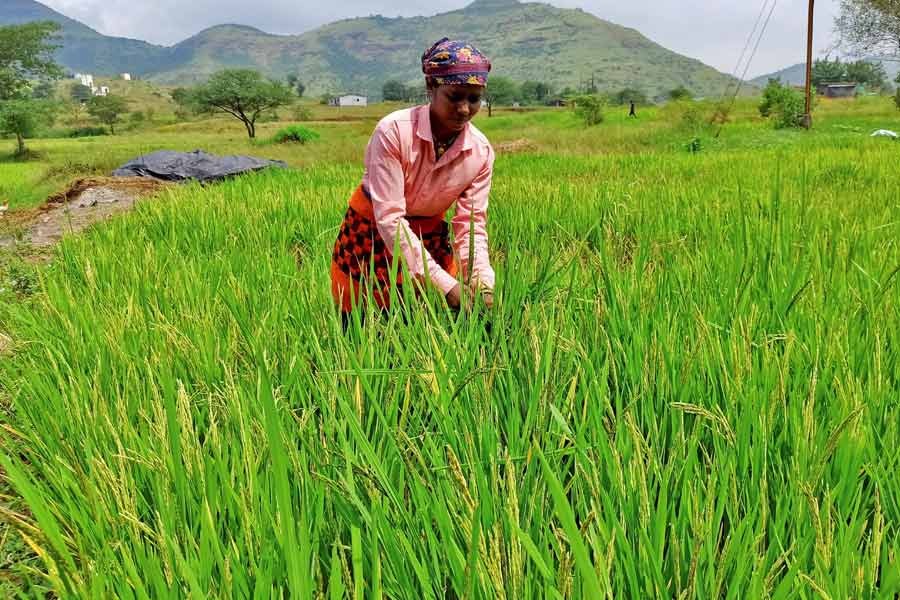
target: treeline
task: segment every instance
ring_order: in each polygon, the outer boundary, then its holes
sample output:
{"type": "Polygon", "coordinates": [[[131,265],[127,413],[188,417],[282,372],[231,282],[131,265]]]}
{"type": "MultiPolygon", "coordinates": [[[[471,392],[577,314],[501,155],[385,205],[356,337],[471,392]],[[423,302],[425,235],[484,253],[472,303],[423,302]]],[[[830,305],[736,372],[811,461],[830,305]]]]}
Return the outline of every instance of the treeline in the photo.
{"type": "MultiPolygon", "coordinates": [[[[691,91],[682,86],[669,91],[663,98],[651,98],[644,90],[628,87],[614,92],[600,93],[597,88],[579,89],[568,87],[558,90],[550,83],[533,80],[518,82],[508,77],[492,75],[485,93],[485,100],[489,105],[506,106],[540,106],[564,103],[576,97],[587,95],[599,96],[604,104],[619,105],[627,105],[633,102],[638,105],[648,105],[660,100],[681,100],[693,97],[691,91]]],[[[409,85],[397,80],[389,80],[383,85],[382,92],[384,101],[419,102],[427,98],[423,85],[409,85]]]]}
{"type": "Polygon", "coordinates": [[[883,65],[879,62],[871,62],[864,60],[852,62],[844,62],[839,59],[831,60],[828,57],[814,61],[811,83],[815,86],[827,83],[855,83],[862,86],[866,89],[874,91],[889,91],[891,87],[888,75],[883,65]]]}

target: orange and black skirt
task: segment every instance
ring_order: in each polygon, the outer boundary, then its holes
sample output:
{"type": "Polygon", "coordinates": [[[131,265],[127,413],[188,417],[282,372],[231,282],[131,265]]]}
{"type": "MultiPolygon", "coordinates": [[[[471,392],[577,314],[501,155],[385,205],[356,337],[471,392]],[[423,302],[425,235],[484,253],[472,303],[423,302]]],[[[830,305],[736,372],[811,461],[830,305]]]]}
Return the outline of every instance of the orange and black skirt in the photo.
{"type": "MultiPolygon", "coordinates": [[[[346,314],[366,300],[360,297],[360,290],[367,291],[370,282],[373,299],[380,308],[388,308],[390,295],[391,273],[395,272],[392,257],[377,229],[371,201],[361,185],[352,196],[334,247],[331,268],[332,295],[337,306],[346,314]],[[370,275],[375,279],[369,282],[370,275]]],[[[425,249],[440,266],[453,276],[457,273],[449,236],[449,225],[442,215],[430,217],[406,217],[411,229],[420,239],[425,249]]],[[[395,284],[399,289],[402,285],[402,269],[397,264],[395,284]]],[[[403,290],[398,289],[398,296],[403,290]]]]}

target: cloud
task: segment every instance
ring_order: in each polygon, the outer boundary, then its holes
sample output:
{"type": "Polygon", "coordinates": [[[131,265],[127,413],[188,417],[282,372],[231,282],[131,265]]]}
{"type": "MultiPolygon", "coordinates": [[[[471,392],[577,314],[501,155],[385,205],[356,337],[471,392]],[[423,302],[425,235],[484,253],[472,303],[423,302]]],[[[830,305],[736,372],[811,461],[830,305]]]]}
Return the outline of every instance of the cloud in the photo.
{"type": "MultiPolygon", "coordinates": [[[[410,0],[381,0],[374,9],[372,1],[346,0],[339,3],[287,0],[190,0],[42,0],[45,4],[106,34],[140,39],[169,46],[216,24],[237,23],[280,34],[300,33],[338,19],[377,14],[388,16],[408,16],[449,11],[465,6],[470,0],[444,0],[430,5],[430,11],[422,11],[421,3],[410,0]]],[[[731,0],[568,0],[551,0],[553,5],[569,8],[579,7],[600,17],[636,29],[667,48],[698,59],[725,72],[733,72],[763,1],[731,0]]],[[[775,70],[802,61],[805,55],[807,0],[779,0],[765,38],[749,71],[750,76],[775,70]]],[[[818,52],[827,51],[832,41],[831,29],[839,0],[818,0],[815,47],[818,52]]]]}

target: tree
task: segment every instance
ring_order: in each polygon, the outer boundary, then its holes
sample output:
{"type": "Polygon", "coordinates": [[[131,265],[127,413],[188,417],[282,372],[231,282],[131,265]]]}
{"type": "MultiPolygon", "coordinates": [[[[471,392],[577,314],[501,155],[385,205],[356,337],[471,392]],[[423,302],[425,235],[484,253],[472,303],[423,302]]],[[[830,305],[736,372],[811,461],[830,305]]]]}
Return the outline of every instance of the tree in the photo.
{"type": "Polygon", "coordinates": [[[88,113],[93,117],[102,123],[108,126],[112,135],[115,135],[114,127],[119,121],[122,115],[127,113],[127,103],[124,98],[116,96],[95,96],[88,102],[87,107],[88,113]]]}
{"type": "Polygon", "coordinates": [[[510,78],[499,76],[490,79],[485,91],[484,98],[487,103],[489,116],[492,116],[492,112],[494,105],[511,105],[519,96],[520,92],[518,87],[510,78]]]}
{"type": "Polygon", "coordinates": [[[296,92],[298,97],[303,97],[305,92],[306,88],[305,84],[300,80],[298,74],[289,74],[286,79],[288,87],[296,92]]]}
{"type": "Polygon", "coordinates": [[[864,60],[846,64],[847,80],[853,82],[863,85],[870,89],[880,90],[886,87],[888,83],[888,75],[883,65],[879,62],[871,62],[864,60]]]}
{"type": "Polygon", "coordinates": [[[835,29],[844,44],[853,54],[861,56],[870,55],[900,55],[900,0],[842,0],[840,12],[835,21],[835,29]]]}
{"type": "Polygon", "coordinates": [[[522,83],[521,88],[521,98],[527,103],[544,104],[552,93],[552,87],[547,83],[529,80],[522,83]]]}
{"type": "Polygon", "coordinates": [[[35,80],[50,80],[58,78],[62,75],[61,69],[55,62],[52,55],[57,47],[50,42],[60,27],[56,24],[48,22],[35,22],[22,25],[0,27],[0,101],[20,98],[29,87],[29,82],[35,80]]]}
{"type": "Polygon", "coordinates": [[[213,74],[207,83],[195,89],[191,94],[192,104],[202,111],[214,112],[219,111],[233,116],[243,123],[250,138],[254,139],[256,135],[256,122],[262,114],[290,104],[293,99],[293,93],[284,83],[265,79],[258,71],[247,69],[226,69],[213,74]]]}
{"type": "Polygon", "coordinates": [[[70,88],[70,99],[79,103],[87,103],[93,96],[91,88],[80,83],[75,83],[70,88]]]}
{"type": "Polygon", "coordinates": [[[389,80],[384,83],[382,90],[383,99],[386,101],[406,101],[409,95],[409,91],[406,85],[397,80],[389,80]]]}
{"type": "Polygon", "coordinates": [[[668,98],[672,101],[676,101],[689,100],[693,98],[693,94],[684,86],[682,85],[673,89],[668,92],[668,98]]]}
{"type": "Polygon", "coordinates": [[[23,157],[27,151],[25,140],[34,136],[36,131],[41,124],[52,122],[55,106],[51,101],[28,99],[22,99],[8,100],[0,103],[0,135],[15,135],[17,144],[16,154],[23,157]]]}
{"type": "Polygon", "coordinates": [[[832,61],[828,57],[815,60],[812,69],[812,77],[811,81],[813,86],[817,86],[823,83],[834,82],[842,82],[847,81],[847,65],[843,63],[838,59],[832,61]]]}
{"type": "Polygon", "coordinates": [[[53,35],[59,30],[58,24],[47,22],[35,22],[22,25],[0,27],[0,131],[5,135],[16,135],[17,154],[24,155],[26,151],[25,139],[32,136],[39,125],[52,118],[52,106],[50,102],[32,99],[30,81],[49,81],[62,76],[61,68],[54,62],[53,53],[56,47],[52,42],[53,35]]]}
{"type": "Polygon", "coordinates": [[[763,93],[763,99],[759,107],[760,114],[764,117],[773,117],[776,128],[786,128],[801,127],[805,111],[805,101],[803,95],[789,86],[785,86],[778,79],[770,79],[763,93]]]}
{"type": "Polygon", "coordinates": [[[52,81],[45,80],[38,83],[33,87],[31,97],[35,99],[44,100],[52,100],[56,93],[56,87],[52,81]]]}
{"type": "Polygon", "coordinates": [[[186,109],[191,109],[193,100],[191,96],[191,90],[180,87],[173,89],[170,95],[173,101],[180,107],[186,109]]]}
{"type": "Polygon", "coordinates": [[[614,94],[611,98],[611,102],[615,105],[621,106],[633,102],[638,105],[644,105],[649,103],[647,96],[644,92],[631,88],[626,88],[614,94]]]}
{"type": "Polygon", "coordinates": [[[576,114],[582,118],[587,126],[593,126],[602,123],[604,119],[603,111],[605,104],[605,99],[596,94],[585,94],[572,99],[576,114]]]}

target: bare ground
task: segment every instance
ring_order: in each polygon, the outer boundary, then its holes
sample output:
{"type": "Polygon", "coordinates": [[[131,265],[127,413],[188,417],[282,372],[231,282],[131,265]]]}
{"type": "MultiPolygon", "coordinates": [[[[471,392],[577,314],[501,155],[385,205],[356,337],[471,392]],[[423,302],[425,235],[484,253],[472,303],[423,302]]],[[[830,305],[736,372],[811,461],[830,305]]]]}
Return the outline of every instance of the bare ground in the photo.
{"type": "Polygon", "coordinates": [[[137,201],[160,190],[170,184],[158,180],[146,178],[123,178],[104,177],[79,179],[64,191],[52,196],[39,208],[0,214],[0,248],[13,248],[23,244],[39,249],[54,245],[65,235],[79,232],[98,222],[131,209],[137,201]]]}

